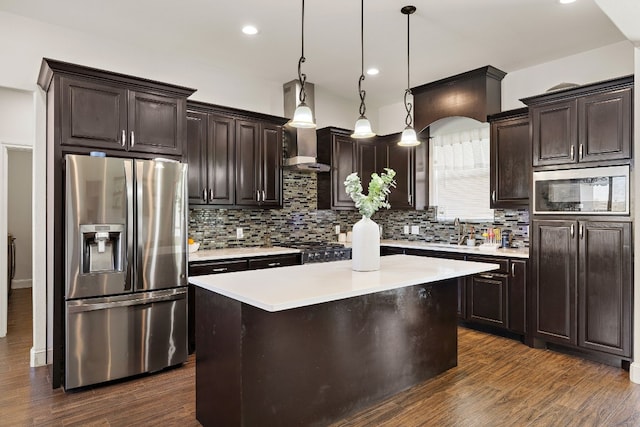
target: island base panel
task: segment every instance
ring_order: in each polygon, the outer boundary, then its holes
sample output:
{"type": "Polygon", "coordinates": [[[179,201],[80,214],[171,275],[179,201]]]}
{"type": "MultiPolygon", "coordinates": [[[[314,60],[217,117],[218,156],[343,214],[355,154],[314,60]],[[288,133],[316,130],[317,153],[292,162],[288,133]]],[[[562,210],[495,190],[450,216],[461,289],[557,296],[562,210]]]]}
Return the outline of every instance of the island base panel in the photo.
{"type": "Polygon", "coordinates": [[[251,426],[255,425],[290,426],[326,425],[456,366],[457,362],[457,279],[426,285],[419,285],[278,312],[268,312],[197,287],[196,304],[196,417],[205,426],[251,426]]]}

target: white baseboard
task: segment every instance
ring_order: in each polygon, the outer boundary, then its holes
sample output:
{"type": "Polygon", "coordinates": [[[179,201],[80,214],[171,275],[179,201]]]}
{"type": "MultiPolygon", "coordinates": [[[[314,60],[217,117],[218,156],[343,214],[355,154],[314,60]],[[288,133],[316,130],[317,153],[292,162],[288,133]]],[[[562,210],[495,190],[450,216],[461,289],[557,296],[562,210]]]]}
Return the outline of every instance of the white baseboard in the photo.
{"type": "Polygon", "coordinates": [[[32,347],[30,351],[30,366],[33,367],[43,366],[47,365],[47,351],[43,349],[39,350],[36,350],[36,349],[32,347]]]}
{"type": "Polygon", "coordinates": [[[630,380],[635,383],[640,384],[640,362],[633,362],[630,366],[630,380]]]}
{"type": "Polygon", "coordinates": [[[14,289],[32,288],[32,279],[23,279],[17,280],[13,279],[11,284],[11,288],[14,289]]]}

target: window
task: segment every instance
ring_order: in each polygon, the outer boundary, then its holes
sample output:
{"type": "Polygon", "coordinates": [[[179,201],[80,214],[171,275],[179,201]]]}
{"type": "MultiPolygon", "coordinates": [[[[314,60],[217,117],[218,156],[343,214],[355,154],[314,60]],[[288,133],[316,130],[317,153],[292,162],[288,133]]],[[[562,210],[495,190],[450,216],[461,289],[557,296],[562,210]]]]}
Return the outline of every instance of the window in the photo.
{"type": "Polygon", "coordinates": [[[438,129],[432,129],[432,136],[429,148],[430,156],[430,206],[437,206],[437,220],[452,220],[456,218],[466,221],[494,221],[493,211],[489,206],[490,182],[490,163],[489,124],[466,119],[465,122],[472,121],[475,128],[460,130],[451,130],[451,126],[443,126],[438,129]]]}

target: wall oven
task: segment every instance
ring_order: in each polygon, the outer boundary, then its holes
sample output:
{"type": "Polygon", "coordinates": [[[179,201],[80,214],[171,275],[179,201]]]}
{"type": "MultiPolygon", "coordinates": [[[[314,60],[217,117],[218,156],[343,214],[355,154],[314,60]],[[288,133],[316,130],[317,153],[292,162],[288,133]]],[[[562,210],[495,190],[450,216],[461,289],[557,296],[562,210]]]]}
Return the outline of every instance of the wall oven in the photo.
{"type": "Polygon", "coordinates": [[[628,215],[630,211],[630,180],[629,165],[620,166],[585,168],[549,171],[539,171],[533,173],[533,214],[571,214],[600,215],[628,215]]]}

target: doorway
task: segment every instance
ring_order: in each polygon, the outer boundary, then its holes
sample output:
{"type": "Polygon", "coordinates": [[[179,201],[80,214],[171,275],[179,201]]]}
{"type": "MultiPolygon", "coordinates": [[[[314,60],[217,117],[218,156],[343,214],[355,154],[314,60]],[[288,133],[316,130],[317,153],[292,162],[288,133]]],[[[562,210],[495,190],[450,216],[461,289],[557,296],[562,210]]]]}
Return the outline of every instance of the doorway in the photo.
{"type": "MultiPolygon", "coordinates": [[[[12,248],[7,244],[7,250],[12,256],[11,262],[7,262],[8,273],[13,273],[7,276],[7,288],[8,308],[12,303],[12,295],[16,289],[31,289],[33,265],[32,254],[33,229],[32,212],[32,150],[25,148],[7,148],[7,174],[6,189],[7,201],[6,205],[7,213],[7,241],[13,241],[12,248]]],[[[7,321],[9,325],[15,320],[8,317],[7,321]]],[[[7,310],[8,315],[17,311],[7,310]]],[[[32,317],[31,311],[28,317],[32,317]]],[[[24,313],[19,317],[24,317],[24,313]]]]}

